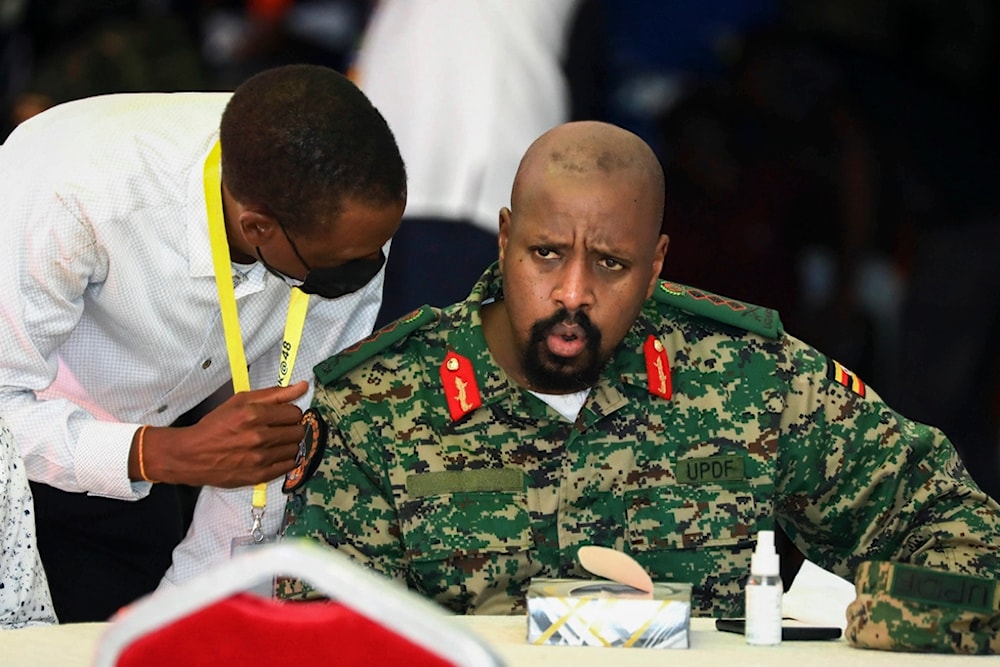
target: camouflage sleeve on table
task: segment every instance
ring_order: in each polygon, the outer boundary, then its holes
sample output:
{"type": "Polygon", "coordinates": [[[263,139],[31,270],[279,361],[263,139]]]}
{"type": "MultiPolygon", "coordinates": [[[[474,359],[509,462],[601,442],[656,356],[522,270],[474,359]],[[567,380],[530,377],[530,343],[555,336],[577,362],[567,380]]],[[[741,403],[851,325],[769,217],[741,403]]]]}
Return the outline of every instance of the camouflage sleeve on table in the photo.
{"type": "Polygon", "coordinates": [[[1000,654],[1000,583],[994,578],[976,577],[946,573],[939,570],[882,562],[865,562],[859,567],[856,578],[857,598],[848,606],[845,636],[853,647],[885,650],[970,654],[1000,654]]]}
{"type": "MultiPolygon", "coordinates": [[[[342,410],[344,405],[354,403],[350,386],[343,382],[337,391],[318,386],[312,403],[327,425],[326,448],[318,468],[308,481],[288,497],[283,524],[283,536],[312,538],[349,556],[357,562],[395,579],[405,580],[402,551],[393,497],[384,473],[382,450],[368,446],[368,415],[362,410],[342,410]]],[[[281,581],[278,588],[279,597],[304,599],[313,595],[300,581],[281,581]]]]}
{"type": "Polygon", "coordinates": [[[863,560],[904,562],[973,575],[994,577],[1000,569],[1000,507],[975,486],[949,441],[936,429],[908,420],[889,408],[874,391],[864,385],[859,378],[794,338],[788,338],[790,387],[782,422],[776,504],[778,520],[804,554],[818,564],[849,579],[863,560]]]}

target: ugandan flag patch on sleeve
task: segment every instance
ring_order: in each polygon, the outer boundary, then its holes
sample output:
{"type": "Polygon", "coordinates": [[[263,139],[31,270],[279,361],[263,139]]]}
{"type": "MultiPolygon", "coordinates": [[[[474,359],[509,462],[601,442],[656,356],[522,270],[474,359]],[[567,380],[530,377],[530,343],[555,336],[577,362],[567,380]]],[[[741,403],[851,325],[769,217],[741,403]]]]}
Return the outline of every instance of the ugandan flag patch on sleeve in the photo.
{"type": "Polygon", "coordinates": [[[835,382],[842,385],[859,396],[864,397],[866,393],[866,388],[864,382],[854,373],[835,360],[827,359],[827,376],[835,382]]]}

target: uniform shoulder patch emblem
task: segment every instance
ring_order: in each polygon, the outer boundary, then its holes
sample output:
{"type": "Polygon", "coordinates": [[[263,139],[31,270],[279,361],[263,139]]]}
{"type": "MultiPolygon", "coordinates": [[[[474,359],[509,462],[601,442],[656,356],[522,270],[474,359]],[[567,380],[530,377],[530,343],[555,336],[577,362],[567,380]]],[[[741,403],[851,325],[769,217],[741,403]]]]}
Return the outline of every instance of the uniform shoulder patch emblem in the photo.
{"type": "Polygon", "coordinates": [[[647,373],[647,387],[650,392],[665,399],[670,399],[672,395],[672,384],[669,357],[665,348],[661,341],[653,335],[649,335],[643,347],[647,373]]]}
{"type": "Polygon", "coordinates": [[[309,480],[321,462],[326,445],[327,428],[325,423],[316,408],[310,408],[304,413],[300,422],[305,426],[305,433],[298,450],[295,461],[295,467],[286,474],[282,487],[282,492],[288,494],[299,488],[309,480]]]}
{"type": "Polygon", "coordinates": [[[845,387],[860,397],[864,397],[866,393],[866,388],[864,382],[854,373],[835,360],[831,359],[827,359],[827,377],[837,383],[845,387]]]}
{"type": "Polygon", "coordinates": [[[332,382],[399,340],[403,339],[414,331],[437,317],[437,311],[426,305],[387,325],[370,336],[332,356],[314,367],[314,372],[319,382],[325,385],[332,382]]]}
{"type": "Polygon", "coordinates": [[[482,401],[478,387],[474,370],[470,360],[450,350],[439,370],[440,377],[452,420],[457,421],[470,412],[482,406],[482,401]]]}
{"type": "Polygon", "coordinates": [[[660,280],[653,294],[653,300],[671,306],[770,338],[778,338],[784,331],[779,315],[775,310],[725,297],[707,291],[673,282],[660,280]]]}

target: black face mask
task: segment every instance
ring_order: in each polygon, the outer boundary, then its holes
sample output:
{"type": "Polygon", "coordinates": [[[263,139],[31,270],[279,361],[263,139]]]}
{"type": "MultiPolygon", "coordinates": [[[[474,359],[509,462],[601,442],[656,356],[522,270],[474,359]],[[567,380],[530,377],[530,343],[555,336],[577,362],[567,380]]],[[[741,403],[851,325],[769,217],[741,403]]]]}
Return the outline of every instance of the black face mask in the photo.
{"type": "Polygon", "coordinates": [[[310,269],[299,289],[307,294],[315,294],[323,298],[332,299],[355,292],[367,285],[377,274],[385,262],[385,255],[380,249],[378,258],[357,259],[335,267],[314,269],[310,269]]]}
{"type": "Polygon", "coordinates": [[[302,257],[293,241],[282,226],[283,231],[297,257],[307,270],[306,279],[301,282],[282,273],[267,263],[262,254],[259,247],[255,247],[258,257],[268,271],[288,283],[296,286],[305,293],[312,294],[328,299],[334,299],[357,291],[369,283],[377,274],[385,262],[385,255],[380,249],[378,258],[355,259],[335,267],[312,269],[302,257]]]}

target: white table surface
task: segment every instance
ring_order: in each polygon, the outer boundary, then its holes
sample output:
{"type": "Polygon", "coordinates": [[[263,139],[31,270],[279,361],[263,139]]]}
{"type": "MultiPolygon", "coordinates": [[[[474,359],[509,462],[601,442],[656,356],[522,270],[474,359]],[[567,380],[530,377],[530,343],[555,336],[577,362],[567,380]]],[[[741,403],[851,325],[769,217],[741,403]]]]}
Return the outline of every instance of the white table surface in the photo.
{"type": "Polygon", "coordinates": [[[861,650],[850,647],[845,640],[784,642],[780,645],[767,647],[748,646],[743,636],[715,631],[713,619],[701,618],[692,619],[690,649],[654,649],[546,646],[534,646],[526,643],[526,619],[522,617],[464,617],[469,627],[486,639],[511,666],[532,665],[563,665],[577,667],[616,667],[680,665],[723,667],[834,667],[876,667],[880,665],[914,666],[931,665],[941,667],[943,660],[948,666],[975,663],[983,667],[990,658],[981,656],[946,656],[861,650]]]}
{"type": "MultiPolygon", "coordinates": [[[[690,665],[754,667],[825,667],[877,667],[881,665],[913,666],[932,665],[937,667],[976,664],[981,667],[997,663],[984,656],[942,656],[852,649],[843,639],[830,641],[786,642],[774,647],[750,647],[740,635],[717,632],[711,619],[693,618],[690,649],[659,649],[535,646],[526,643],[526,619],[522,617],[489,616],[485,617],[461,617],[460,622],[487,640],[510,666],[541,665],[582,667],[690,665]]],[[[100,636],[107,624],[89,623],[0,631],[0,665],[23,667],[88,667],[100,636]]]]}
{"type": "MultiPolygon", "coordinates": [[[[960,656],[888,652],[853,649],[844,639],[806,642],[786,642],[774,647],[748,646],[741,635],[715,631],[713,619],[693,618],[691,626],[691,646],[687,649],[662,649],[538,646],[527,644],[527,622],[524,616],[456,617],[458,622],[484,638],[511,667],[539,665],[582,667],[624,667],[652,665],[702,665],[714,667],[876,667],[880,665],[954,667],[960,665],[999,665],[995,656],[960,656]]],[[[0,667],[90,667],[96,646],[108,623],[86,623],[0,631],[0,667]]],[[[843,628],[846,622],[844,610],[853,597],[853,586],[807,562],[784,599],[783,606],[785,614],[819,625],[833,625],[843,628]]]]}

